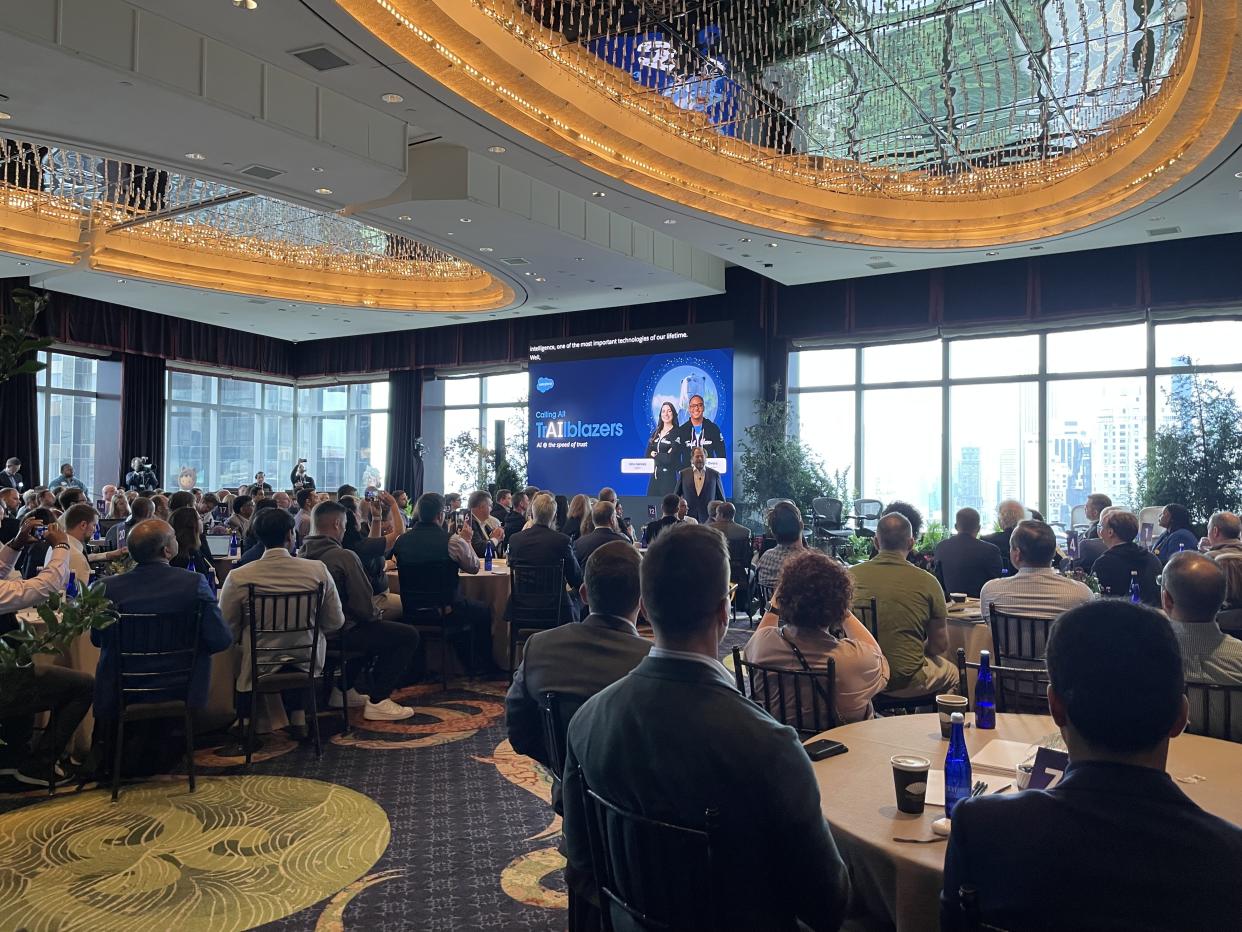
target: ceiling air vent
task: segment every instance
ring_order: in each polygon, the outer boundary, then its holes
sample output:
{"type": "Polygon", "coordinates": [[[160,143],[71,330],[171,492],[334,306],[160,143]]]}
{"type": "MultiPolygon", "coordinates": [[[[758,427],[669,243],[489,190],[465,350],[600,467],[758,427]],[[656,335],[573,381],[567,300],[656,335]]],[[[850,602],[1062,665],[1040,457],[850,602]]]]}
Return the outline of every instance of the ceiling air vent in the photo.
{"type": "Polygon", "coordinates": [[[292,55],[317,71],[324,72],[347,66],[353,63],[323,44],[313,47],[290,52],[292,55]]]}
{"type": "Polygon", "coordinates": [[[876,270],[890,269],[896,267],[893,262],[885,260],[870,262],[866,263],[869,268],[876,270]]]}
{"type": "Polygon", "coordinates": [[[252,298],[248,299],[248,303],[259,305],[265,305],[271,303],[270,300],[252,298]]]}
{"type": "Polygon", "coordinates": [[[447,319],[461,321],[471,319],[467,316],[463,315],[448,315],[447,319]]]}
{"type": "Polygon", "coordinates": [[[551,304],[536,305],[534,309],[543,310],[552,310],[556,308],[556,306],[551,304]]]}
{"type": "Polygon", "coordinates": [[[284,171],[256,164],[243,168],[240,173],[246,175],[263,180],[270,180],[285,173],[284,171]]]}
{"type": "Polygon", "coordinates": [[[509,258],[503,258],[499,261],[511,266],[523,266],[531,264],[526,258],[518,257],[511,257],[509,258]]]}
{"type": "Polygon", "coordinates": [[[1167,227],[1163,227],[1150,229],[1147,231],[1148,235],[1152,237],[1179,234],[1181,230],[1180,226],[1169,226],[1167,227]]]}

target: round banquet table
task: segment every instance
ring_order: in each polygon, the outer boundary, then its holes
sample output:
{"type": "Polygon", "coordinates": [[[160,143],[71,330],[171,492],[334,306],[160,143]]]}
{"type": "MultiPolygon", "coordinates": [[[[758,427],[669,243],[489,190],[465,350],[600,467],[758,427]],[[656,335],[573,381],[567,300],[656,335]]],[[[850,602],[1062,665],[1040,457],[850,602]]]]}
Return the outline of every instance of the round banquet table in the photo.
{"type": "MultiPolygon", "coordinates": [[[[966,661],[978,663],[980,651],[985,650],[994,653],[990,625],[980,616],[980,604],[978,599],[969,599],[963,604],[957,605],[950,603],[948,607],[947,622],[948,650],[943,656],[952,663],[956,664],[956,653],[958,648],[964,649],[966,661]]],[[[967,674],[969,696],[973,702],[973,692],[976,674],[972,668],[967,674]]]]}
{"type": "MultiPolygon", "coordinates": [[[[509,571],[505,559],[496,559],[493,563],[493,570],[489,573],[482,569],[482,561],[477,575],[459,571],[459,584],[462,597],[468,600],[479,602],[487,606],[491,615],[493,657],[497,665],[507,669],[509,630],[505,615],[510,589],[509,571]]],[[[400,585],[398,571],[392,568],[387,574],[390,592],[400,596],[400,585]]]]}
{"type": "MultiPolygon", "coordinates": [[[[845,744],[849,752],[812,764],[821,790],[821,806],[842,855],[851,868],[857,894],[869,914],[901,932],[939,929],[939,900],[946,843],[914,844],[893,842],[893,837],[930,838],[932,821],[943,815],[943,808],[929,806],[920,816],[897,812],[890,758],[898,754],[914,754],[931,759],[933,769],[942,770],[947,742],[941,739],[936,714],[882,717],[840,727],[822,735],[845,744]]],[[[1168,771],[1182,791],[1203,809],[1240,826],[1242,820],[1242,745],[1193,735],[1183,735],[1170,743],[1168,771]],[[1188,784],[1180,780],[1193,774],[1207,779],[1188,784]]],[[[966,741],[972,757],[994,738],[1033,743],[1057,729],[1049,716],[1000,714],[996,731],[966,730],[966,741]]]]}

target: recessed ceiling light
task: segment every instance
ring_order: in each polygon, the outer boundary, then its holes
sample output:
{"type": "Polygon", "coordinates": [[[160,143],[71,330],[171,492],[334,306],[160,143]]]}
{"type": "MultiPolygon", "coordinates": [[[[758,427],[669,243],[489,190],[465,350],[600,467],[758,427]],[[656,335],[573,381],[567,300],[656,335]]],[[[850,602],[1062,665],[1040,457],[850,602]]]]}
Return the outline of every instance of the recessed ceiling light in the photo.
{"type": "Polygon", "coordinates": [[[575,257],[575,261],[580,262],[586,261],[584,257],[575,257]]]}
{"type": "Polygon", "coordinates": [[[385,93],[381,98],[383,102],[391,104],[396,104],[404,102],[404,98],[402,95],[395,93],[385,93]]]}
{"type": "Polygon", "coordinates": [[[1236,172],[1234,176],[1237,178],[1242,178],[1242,171],[1238,172],[1236,172]]]}
{"type": "Polygon", "coordinates": [[[749,243],[751,242],[751,238],[747,237],[739,238],[739,242],[744,243],[749,243]]]}
{"type": "Polygon", "coordinates": [[[779,244],[780,243],[774,242],[770,242],[768,243],[767,244],[768,248],[778,248],[779,244]]]}
{"type": "Polygon", "coordinates": [[[546,278],[541,276],[537,276],[534,280],[541,283],[547,281],[547,279],[546,278]]]}
{"type": "Polygon", "coordinates": [[[500,145],[492,145],[487,148],[487,152],[495,154],[503,154],[507,152],[507,147],[500,145]]]}
{"type": "Polygon", "coordinates": [[[403,214],[404,215],[399,215],[397,219],[400,221],[409,221],[412,219],[411,215],[403,214]]]}
{"type": "Polygon", "coordinates": [[[1148,218],[1151,221],[1161,221],[1165,219],[1163,216],[1152,216],[1148,218]]]}
{"type": "Polygon", "coordinates": [[[126,280],[122,278],[117,278],[116,281],[119,284],[123,284],[127,281],[126,280]]]}
{"type": "Polygon", "coordinates": [[[662,221],[666,225],[672,225],[677,223],[677,220],[673,218],[667,218],[662,221]]]}
{"type": "Polygon", "coordinates": [[[993,257],[999,255],[999,251],[987,251],[984,256],[993,257]]]}
{"type": "Polygon", "coordinates": [[[1030,251],[1039,251],[1045,248],[1041,245],[1034,245],[1029,247],[1030,251]]]}
{"type": "Polygon", "coordinates": [[[479,247],[479,251],[483,253],[491,253],[495,250],[491,247],[488,247],[479,247]]]}
{"type": "Polygon", "coordinates": [[[332,189],[325,187],[320,187],[315,189],[315,193],[322,195],[330,195],[333,193],[332,189]]]}
{"type": "Polygon", "coordinates": [[[186,159],[198,161],[205,160],[206,156],[204,154],[196,152],[191,152],[184,155],[186,159]]]}
{"type": "Polygon", "coordinates": [[[4,111],[0,111],[0,120],[9,120],[13,118],[10,113],[4,111]]]}
{"type": "Polygon", "coordinates": [[[256,10],[258,7],[258,0],[232,0],[233,5],[238,8],[250,11],[256,10]]]}
{"type": "Polygon", "coordinates": [[[29,265],[30,264],[26,261],[19,261],[17,264],[20,266],[25,267],[29,265]]]}
{"type": "Polygon", "coordinates": [[[534,273],[529,271],[523,272],[524,276],[525,276],[529,277],[534,275],[534,273]]]}
{"type": "Polygon", "coordinates": [[[313,166],[310,170],[315,173],[321,173],[325,171],[324,167],[313,166]]]}
{"type": "Polygon", "coordinates": [[[593,191],[591,194],[592,197],[599,198],[603,198],[607,196],[607,192],[603,191],[593,191]]]}
{"type": "Polygon", "coordinates": [[[459,217],[459,221],[463,223],[468,223],[472,222],[472,218],[464,217],[460,218],[459,217]]]}

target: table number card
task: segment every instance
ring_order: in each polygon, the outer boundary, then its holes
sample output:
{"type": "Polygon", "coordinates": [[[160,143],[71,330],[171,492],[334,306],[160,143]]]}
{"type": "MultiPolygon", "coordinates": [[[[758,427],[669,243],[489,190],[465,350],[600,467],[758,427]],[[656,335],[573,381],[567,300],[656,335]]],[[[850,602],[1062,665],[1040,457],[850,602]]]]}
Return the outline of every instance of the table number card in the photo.
{"type": "Polygon", "coordinates": [[[1068,753],[1044,747],[1040,747],[1037,751],[1028,788],[1033,789],[1048,789],[1055,786],[1063,777],[1069,762],[1068,753]]]}

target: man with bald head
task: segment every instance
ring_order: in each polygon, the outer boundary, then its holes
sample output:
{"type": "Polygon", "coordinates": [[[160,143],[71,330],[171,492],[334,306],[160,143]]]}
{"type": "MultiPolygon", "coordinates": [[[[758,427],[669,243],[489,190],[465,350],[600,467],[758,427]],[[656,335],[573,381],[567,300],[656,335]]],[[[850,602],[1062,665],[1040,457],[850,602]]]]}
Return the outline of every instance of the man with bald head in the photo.
{"type": "MultiPolygon", "coordinates": [[[[127,538],[128,551],[138,565],[126,573],[103,579],[106,594],[120,613],[170,615],[169,624],[193,624],[196,614],[199,619],[199,646],[187,699],[191,708],[205,707],[209,690],[212,654],[224,650],[233,643],[232,634],[224,622],[216,599],[203,574],[171,566],[169,561],[179,553],[175,532],[166,521],[148,518],[134,525],[127,538]]],[[[110,719],[116,716],[117,624],[108,628],[91,632],[92,642],[101,649],[96,675],[94,707],[97,719],[110,719]]],[[[162,668],[153,664],[140,672],[155,672],[162,668]]],[[[175,666],[179,661],[164,662],[164,666],[175,666]]]]}
{"type": "Polygon", "coordinates": [[[1219,555],[1227,553],[1242,553],[1242,521],[1235,513],[1224,511],[1218,511],[1211,515],[1207,528],[1207,535],[1200,544],[1200,549],[1205,551],[1213,560],[1219,555]]]}
{"type": "Polygon", "coordinates": [[[1242,641],[1223,634],[1215,618],[1226,596],[1226,579],[1223,571],[1214,561],[1201,554],[1182,552],[1174,555],[1164,567],[1161,579],[1161,604],[1169,619],[1180,649],[1184,675],[1188,682],[1242,685],[1242,641]]]}

